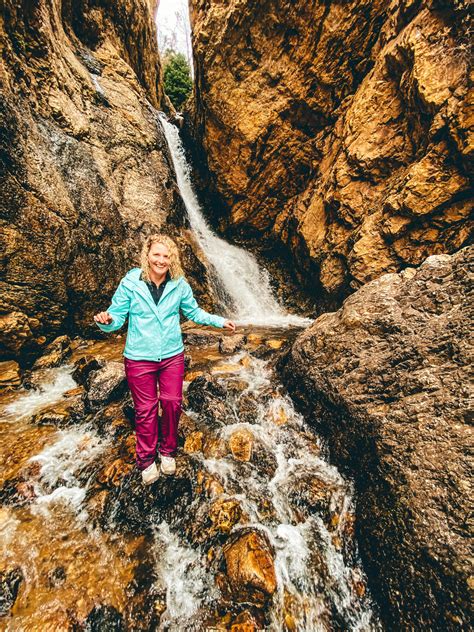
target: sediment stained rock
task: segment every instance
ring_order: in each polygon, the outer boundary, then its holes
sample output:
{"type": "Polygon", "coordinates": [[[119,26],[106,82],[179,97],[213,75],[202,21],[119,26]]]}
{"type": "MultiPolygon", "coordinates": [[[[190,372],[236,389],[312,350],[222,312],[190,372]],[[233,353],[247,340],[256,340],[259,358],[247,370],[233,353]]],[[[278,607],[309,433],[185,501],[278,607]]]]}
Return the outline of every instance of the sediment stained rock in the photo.
{"type": "Polygon", "coordinates": [[[468,74],[468,3],[430,1],[390,2],[338,2],[273,0],[269,2],[193,0],[191,4],[196,77],[194,110],[190,111],[190,129],[200,148],[195,166],[201,169],[202,187],[214,204],[221,227],[244,243],[254,236],[256,249],[267,243],[288,248],[290,264],[296,265],[302,283],[331,302],[386,272],[421,263],[429,254],[453,253],[468,242],[470,199],[468,174],[473,151],[468,74]]]}
{"type": "Polygon", "coordinates": [[[328,439],[333,459],[347,467],[356,479],[359,541],[367,572],[389,629],[459,630],[468,628],[472,613],[469,595],[470,557],[469,531],[470,481],[469,371],[474,358],[472,339],[467,334],[473,315],[472,291],[474,248],[470,246],[453,255],[430,256],[417,270],[408,269],[399,274],[386,274],[366,285],[346,300],[339,311],[322,315],[297,339],[281,365],[291,389],[316,426],[328,439]]]}
{"type": "Polygon", "coordinates": [[[2,129],[2,197],[0,211],[2,226],[1,246],[4,253],[4,273],[0,287],[0,353],[7,359],[37,351],[56,334],[75,331],[98,333],[91,315],[107,306],[111,295],[123,273],[136,264],[144,235],[164,229],[181,240],[185,269],[202,271],[183,226],[185,221],[167,145],[156,116],[156,110],[174,111],[164,93],[153,16],[155,3],[147,0],[90,3],[79,0],[20,2],[6,1],[0,19],[4,63],[0,72],[2,91],[0,114],[2,129]]]}

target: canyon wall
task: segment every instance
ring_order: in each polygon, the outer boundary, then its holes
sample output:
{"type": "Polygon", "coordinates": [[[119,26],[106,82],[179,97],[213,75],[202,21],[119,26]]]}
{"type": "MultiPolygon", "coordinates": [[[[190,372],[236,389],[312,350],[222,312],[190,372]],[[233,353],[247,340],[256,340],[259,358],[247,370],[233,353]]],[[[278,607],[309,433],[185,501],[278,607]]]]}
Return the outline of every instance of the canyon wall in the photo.
{"type": "Polygon", "coordinates": [[[195,103],[189,112],[190,128],[199,149],[195,155],[202,188],[216,208],[214,219],[226,233],[243,242],[272,243],[286,251],[299,272],[300,281],[320,296],[337,300],[383,273],[422,263],[428,255],[454,252],[468,242],[470,201],[468,174],[472,161],[472,113],[468,79],[468,3],[460,1],[322,1],[295,2],[274,0],[268,2],[191,0],[191,11],[196,76],[195,103]]]}
{"type": "Polygon", "coordinates": [[[3,273],[0,288],[0,354],[7,358],[36,351],[58,332],[97,332],[91,316],[106,307],[117,281],[135,263],[144,234],[164,228],[181,239],[186,267],[197,262],[183,230],[183,212],[165,139],[156,118],[156,109],[173,109],[164,93],[153,18],[154,4],[147,0],[92,3],[80,0],[17,2],[6,0],[0,21],[3,56],[1,72],[2,179],[1,234],[3,273]]]}
{"type": "Polygon", "coordinates": [[[356,483],[358,540],[365,568],[388,630],[467,630],[474,615],[470,593],[472,585],[470,506],[472,495],[472,419],[469,411],[470,373],[474,358],[474,344],[465,333],[473,319],[474,247],[466,247],[454,255],[432,255],[418,268],[382,275],[347,298],[339,311],[322,315],[297,338],[289,354],[280,362],[286,381],[312,425],[327,438],[333,459],[348,470],[356,483]]]}

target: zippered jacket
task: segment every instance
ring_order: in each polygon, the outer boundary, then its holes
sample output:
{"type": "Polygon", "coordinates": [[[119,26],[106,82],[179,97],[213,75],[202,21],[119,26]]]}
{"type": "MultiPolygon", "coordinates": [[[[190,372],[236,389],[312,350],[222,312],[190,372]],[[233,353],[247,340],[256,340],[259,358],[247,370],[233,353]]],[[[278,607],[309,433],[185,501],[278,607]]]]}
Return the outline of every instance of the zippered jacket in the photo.
{"type": "Polygon", "coordinates": [[[133,360],[145,360],[160,361],[183,351],[184,347],[181,332],[179,310],[188,319],[199,324],[223,328],[226,319],[220,316],[207,313],[198,306],[189,283],[183,277],[168,280],[158,304],[155,303],[146,282],[140,279],[142,268],[133,268],[121,280],[112,298],[111,306],[106,310],[114,320],[108,325],[96,323],[103,332],[111,332],[120,329],[128,315],[128,332],[123,356],[133,360]]]}

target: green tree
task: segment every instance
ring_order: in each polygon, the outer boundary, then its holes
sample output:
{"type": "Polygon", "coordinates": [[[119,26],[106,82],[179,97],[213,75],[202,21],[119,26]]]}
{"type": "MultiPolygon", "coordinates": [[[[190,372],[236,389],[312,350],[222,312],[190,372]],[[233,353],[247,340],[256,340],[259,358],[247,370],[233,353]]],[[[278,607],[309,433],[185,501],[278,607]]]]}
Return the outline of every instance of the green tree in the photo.
{"type": "Polygon", "coordinates": [[[176,109],[180,110],[184,102],[185,102],[192,90],[192,80],[189,65],[184,54],[167,49],[163,57],[164,71],[164,85],[165,91],[176,109]]]}

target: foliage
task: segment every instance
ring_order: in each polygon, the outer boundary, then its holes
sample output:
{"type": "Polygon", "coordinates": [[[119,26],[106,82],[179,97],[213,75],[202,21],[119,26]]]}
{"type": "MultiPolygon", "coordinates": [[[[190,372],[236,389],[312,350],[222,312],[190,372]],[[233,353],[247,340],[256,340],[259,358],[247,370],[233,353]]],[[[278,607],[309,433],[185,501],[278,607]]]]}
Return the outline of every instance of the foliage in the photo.
{"type": "Polygon", "coordinates": [[[184,54],[167,49],[163,58],[164,68],[164,85],[165,91],[176,109],[180,110],[182,106],[192,91],[192,80],[189,65],[184,54]]]}

